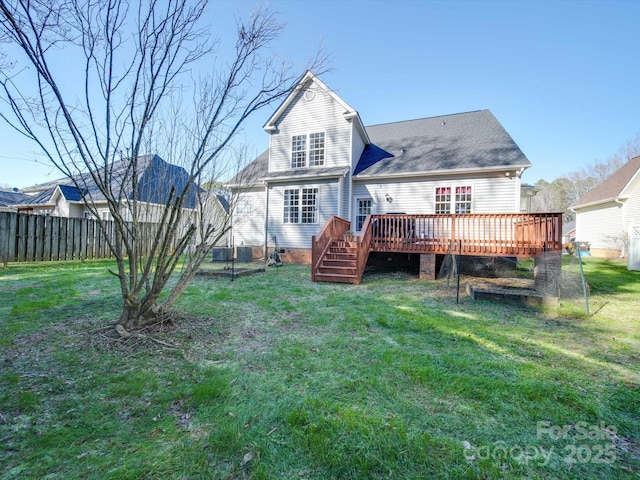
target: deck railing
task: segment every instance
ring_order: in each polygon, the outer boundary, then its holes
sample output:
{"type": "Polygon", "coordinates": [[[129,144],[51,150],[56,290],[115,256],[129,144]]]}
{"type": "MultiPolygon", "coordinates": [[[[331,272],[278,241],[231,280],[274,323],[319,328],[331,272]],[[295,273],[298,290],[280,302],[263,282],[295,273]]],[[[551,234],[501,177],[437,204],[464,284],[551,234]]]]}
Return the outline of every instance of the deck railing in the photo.
{"type": "Polygon", "coordinates": [[[544,251],[561,251],[561,226],[562,222],[560,213],[544,213],[522,214],[501,213],[497,214],[423,215],[392,214],[388,215],[371,215],[371,227],[372,233],[371,250],[385,252],[454,254],[485,256],[514,256],[523,257],[532,256],[544,251]]]}

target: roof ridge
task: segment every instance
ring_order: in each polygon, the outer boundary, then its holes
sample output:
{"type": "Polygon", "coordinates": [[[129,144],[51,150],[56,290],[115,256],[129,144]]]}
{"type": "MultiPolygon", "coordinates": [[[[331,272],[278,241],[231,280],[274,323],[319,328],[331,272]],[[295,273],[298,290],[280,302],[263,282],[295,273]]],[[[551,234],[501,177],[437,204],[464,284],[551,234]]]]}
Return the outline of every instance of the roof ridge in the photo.
{"type": "Polygon", "coordinates": [[[475,110],[463,112],[459,112],[450,114],[445,114],[427,117],[424,117],[412,119],[402,120],[390,122],[378,123],[379,124],[366,125],[365,128],[381,126],[387,125],[404,123],[417,121],[424,120],[428,120],[461,115],[465,115],[473,113],[485,112],[486,111],[490,112],[490,109],[478,109],[480,110],[475,110]]]}

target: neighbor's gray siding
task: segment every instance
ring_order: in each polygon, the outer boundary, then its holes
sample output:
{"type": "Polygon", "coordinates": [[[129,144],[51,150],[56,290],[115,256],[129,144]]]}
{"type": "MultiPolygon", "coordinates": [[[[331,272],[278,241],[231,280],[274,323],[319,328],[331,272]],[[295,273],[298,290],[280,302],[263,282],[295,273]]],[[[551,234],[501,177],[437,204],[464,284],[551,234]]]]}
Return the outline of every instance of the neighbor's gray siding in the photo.
{"type": "Polygon", "coordinates": [[[351,162],[350,156],[351,125],[343,116],[344,108],[327,93],[313,84],[309,87],[315,92],[315,97],[309,101],[304,98],[305,89],[298,92],[295,98],[284,112],[277,125],[277,131],[271,134],[269,172],[275,172],[291,170],[291,136],[320,132],[325,132],[325,167],[348,166],[351,162]]]}
{"type": "Polygon", "coordinates": [[[270,246],[275,236],[279,248],[311,248],[311,237],[318,234],[320,230],[330,216],[337,214],[338,202],[338,179],[328,181],[300,184],[286,184],[272,185],[269,189],[268,234],[270,246]],[[294,188],[313,188],[318,187],[318,214],[317,223],[311,224],[283,224],[284,200],[284,190],[294,188]]]}

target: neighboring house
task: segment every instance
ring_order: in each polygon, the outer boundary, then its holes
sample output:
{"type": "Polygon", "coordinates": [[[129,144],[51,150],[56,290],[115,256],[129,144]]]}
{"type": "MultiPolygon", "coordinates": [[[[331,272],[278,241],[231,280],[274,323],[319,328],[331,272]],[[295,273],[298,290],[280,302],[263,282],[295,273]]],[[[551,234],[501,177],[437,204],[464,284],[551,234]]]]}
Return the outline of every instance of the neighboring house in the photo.
{"type": "MultiPolygon", "coordinates": [[[[76,176],[77,186],[68,177],[25,188],[21,192],[30,196],[14,206],[21,212],[73,218],[93,218],[93,214],[85,204],[83,197],[93,204],[99,217],[104,220],[112,220],[106,199],[89,174],[76,176]]],[[[136,192],[138,204],[144,206],[142,221],[153,222],[159,221],[161,207],[169,197],[171,186],[181,192],[186,186],[189,176],[184,168],[168,163],[156,155],[145,155],[138,159],[138,179],[136,192]]],[[[121,211],[125,219],[130,218],[130,209],[131,201],[134,197],[134,190],[129,171],[129,160],[124,160],[111,165],[111,180],[109,187],[114,196],[121,199],[121,211]]],[[[193,186],[186,199],[185,208],[191,210],[196,209],[197,187],[193,186]]]]}
{"type": "Polygon", "coordinates": [[[589,242],[591,255],[610,258],[626,256],[627,248],[627,237],[630,224],[640,224],[640,156],[632,159],[581,198],[570,209],[576,213],[576,241],[581,242],[589,242]]]}
{"type": "Polygon", "coordinates": [[[521,184],[521,194],[520,213],[528,213],[532,212],[532,198],[540,191],[535,187],[528,184],[521,184]]]}
{"type": "Polygon", "coordinates": [[[489,110],[483,110],[365,127],[358,113],[311,72],[307,72],[293,91],[265,124],[264,129],[270,136],[270,147],[227,185],[238,196],[234,211],[234,243],[253,246],[262,255],[278,246],[286,261],[310,262],[311,239],[333,214],[349,220],[355,232],[360,230],[367,215],[371,213],[444,214],[467,213],[516,213],[522,211],[520,174],[532,164],[489,110]]]}
{"type": "Polygon", "coordinates": [[[571,240],[575,239],[576,231],[576,224],[575,220],[574,220],[567,223],[562,226],[562,242],[563,248],[567,248],[571,240]]]}
{"type": "Polygon", "coordinates": [[[29,200],[29,196],[16,190],[0,190],[0,211],[16,211],[16,207],[13,205],[29,200]]]}

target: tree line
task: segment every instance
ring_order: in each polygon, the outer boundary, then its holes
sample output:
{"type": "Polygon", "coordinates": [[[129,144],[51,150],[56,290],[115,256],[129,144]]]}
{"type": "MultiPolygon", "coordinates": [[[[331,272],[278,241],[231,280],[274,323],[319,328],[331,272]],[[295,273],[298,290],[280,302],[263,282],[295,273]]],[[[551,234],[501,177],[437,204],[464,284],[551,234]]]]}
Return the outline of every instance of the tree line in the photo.
{"type": "Polygon", "coordinates": [[[630,160],[640,154],[640,132],[634,138],[627,140],[615,153],[605,160],[588,163],[580,169],[559,177],[550,182],[543,179],[538,180],[534,185],[538,192],[532,199],[532,212],[562,212],[565,223],[575,220],[575,213],[568,209],[573,205],[583,196],[630,160]]]}

